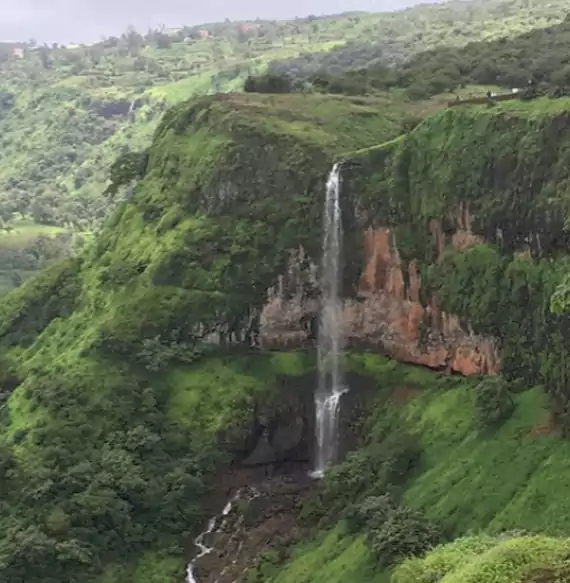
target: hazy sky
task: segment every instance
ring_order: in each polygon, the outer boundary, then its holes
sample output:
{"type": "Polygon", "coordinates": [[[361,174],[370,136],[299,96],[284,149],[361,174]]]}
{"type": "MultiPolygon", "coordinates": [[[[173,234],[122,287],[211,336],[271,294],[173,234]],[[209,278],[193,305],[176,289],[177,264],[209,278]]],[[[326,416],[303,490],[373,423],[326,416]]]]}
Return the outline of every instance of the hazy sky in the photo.
{"type": "Polygon", "coordinates": [[[401,8],[418,3],[413,0],[0,0],[0,40],[26,40],[33,37],[42,42],[96,41],[102,36],[121,33],[130,23],[143,32],[148,26],[194,24],[219,21],[228,18],[232,20],[262,18],[291,18],[297,16],[331,14],[351,10],[381,11],[401,8]]]}

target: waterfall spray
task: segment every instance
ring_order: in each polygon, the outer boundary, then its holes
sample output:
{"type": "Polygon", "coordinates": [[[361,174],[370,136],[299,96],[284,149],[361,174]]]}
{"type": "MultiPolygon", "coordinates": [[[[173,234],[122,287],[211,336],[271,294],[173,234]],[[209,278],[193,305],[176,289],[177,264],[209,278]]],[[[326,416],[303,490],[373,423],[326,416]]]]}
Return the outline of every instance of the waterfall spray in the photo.
{"type": "Polygon", "coordinates": [[[333,166],[327,181],[323,226],[323,240],[321,274],[321,302],[318,338],[318,370],[319,374],[318,385],[315,395],[316,421],[316,437],[317,445],[315,467],[311,475],[316,478],[322,477],[328,464],[334,462],[337,454],[338,430],[338,418],[341,395],[348,389],[344,386],[342,354],[342,305],[340,297],[342,237],[342,227],[340,201],[341,176],[340,163],[333,166]]]}

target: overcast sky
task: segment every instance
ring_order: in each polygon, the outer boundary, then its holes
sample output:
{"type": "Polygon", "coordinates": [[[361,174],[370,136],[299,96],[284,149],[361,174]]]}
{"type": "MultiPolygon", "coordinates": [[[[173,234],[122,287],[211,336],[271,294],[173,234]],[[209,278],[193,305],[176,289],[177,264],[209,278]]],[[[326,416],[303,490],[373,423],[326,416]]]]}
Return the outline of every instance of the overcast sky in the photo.
{"type": "Polygon", "coordinates": [[[32,37],[41,42],[85,42],[99,40],[101,36],[121,33],[131,24],[143,32],[150,26],[164,25],[171,27],[220,21],[229,18],[233,20],[261,18],[285,19],[297,16],[332,14],[350,10],[383,11],[406,7],[418,2],[413,0],[0,0],[0,40],[27,40],[32,37]]]}

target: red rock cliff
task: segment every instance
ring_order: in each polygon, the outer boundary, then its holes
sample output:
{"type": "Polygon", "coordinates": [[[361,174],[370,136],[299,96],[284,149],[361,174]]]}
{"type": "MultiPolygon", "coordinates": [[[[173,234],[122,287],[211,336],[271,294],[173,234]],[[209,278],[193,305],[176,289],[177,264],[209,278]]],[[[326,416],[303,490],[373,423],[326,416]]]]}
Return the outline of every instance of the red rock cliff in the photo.
{"type": "MultiPolygon", "coordinates": [[[[456,372],[466,375],[496,373],[500,365],[496,339],[480,336],[463,328],[455,315],[442,312],[439,307],[437,297],[432,297],[427,307],[420,303],[421,280],[415,261],[405,266],[401,260],[391,232],[386,227],[365,232],[365,267],[362,273],[357,298],[345,301],[344,318],[344,333],[349,344],[378,350],[398,360],[456,372]],[[404,270],[408,272],[408,286],[405,285],[404,270]]],[[[283,281],[278,289],[272,290],[262,314],[260,339],[263,346],[287,348],[307,344],[309,331],[306,323],[310,314],[315,314],[318,307],[316,299],[310,299],[307,289],[315,286],[314,272],[302,278],[293,266],[299,263],[299,253],[292,256],[289,274],[289,292],[283,294],[283,281]]],[[[470,231],[468,214],[461,211],[460,223],[465,225],[448,241],[456,248],[461,249],[479,241],[470,231]]],[[[430,228],[441,252],[446,244],[439,223],[434,222],[430,228]]]]}

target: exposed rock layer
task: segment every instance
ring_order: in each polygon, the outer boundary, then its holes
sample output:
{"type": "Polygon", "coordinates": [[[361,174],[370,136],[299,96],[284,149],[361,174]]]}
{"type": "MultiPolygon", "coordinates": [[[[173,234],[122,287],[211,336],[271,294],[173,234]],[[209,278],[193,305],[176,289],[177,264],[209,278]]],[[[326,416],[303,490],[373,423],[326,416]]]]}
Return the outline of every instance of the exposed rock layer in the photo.
{"type": "MultiPolygon", "coordinates": [[[[383,352],[398,360],[467,375],[496,373],[501,366],[496,339],[477,335],[462,325],[456,316],[442,312],[436,295],[432,296],[426,306],[420,302],[421,279],[415,260],[406,265],[402,260],[389,228],[368,229],[364,234],[365,259],[356,297],[345,300],[344,319],[344,335],[350,345],[369,348],[383,352]]],[[[311,342],[312,327],[307,324],[317,314],[318,304],[313,291],[316,285],[314,269],[302,271],[298,267],[303,257],[302,252],[293,255],[289,272],[277,288],[272,290],[262,315],[260,341],[265,348],[287,348],[306,345],[311,342]]],[[[440,255],[448,242],[457,249],[463,249],[481,241],[470,231],[468,212],[462,211],[459,219],[460,227],[447,241],[439,223],[434,220],[429,227],[440,255]]]]}
{"type": "MultiPolygon", "coordinates": [[[[195,566],[197,579],[201,583],[230,583],[243,580],[248,570],[267,553],[272,553],[275,560],[282,561],[287,558],[291,546],[300,539],[305,532],[299,521],[299,514],[303,500],[315,485],[305,471],[258,481],[249,476],[249,482],[237,490],[232,490],[230,495],[233,500],[232,510],[220,522],[215,531],[208,535],[205,544],[213,550],[198,560],[195,566]]],[[[191,555],[195,553],[195,549],[191,549],[191,555]]]]}

